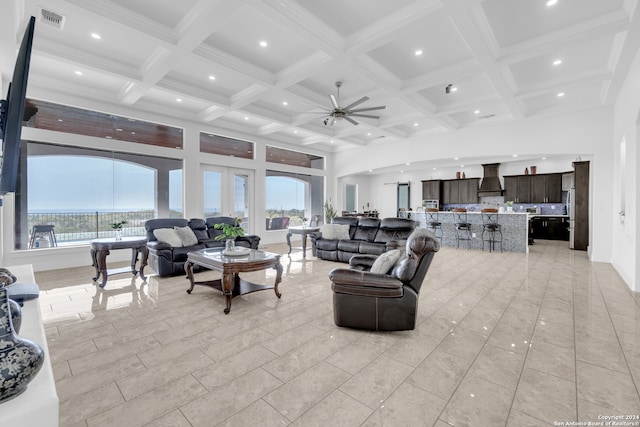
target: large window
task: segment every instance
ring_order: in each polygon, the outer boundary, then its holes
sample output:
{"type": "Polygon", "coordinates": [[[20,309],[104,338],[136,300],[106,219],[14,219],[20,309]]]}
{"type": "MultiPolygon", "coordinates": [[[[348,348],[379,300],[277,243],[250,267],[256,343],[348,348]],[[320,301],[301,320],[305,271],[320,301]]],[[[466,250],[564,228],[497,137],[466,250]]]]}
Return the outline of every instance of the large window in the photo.
{"type": "MultiPolygon", "coordinates": [[[[182,161],[173,159],[33,142],[23,144],[19,190],[16,194],[16,216],[15,249],[30,249],[33,242],[30,235],[34,225],[53,225],[57,245],[67,245],[102,237],[112,237],[114,233],[111,224],[122,221],[127,221],[122,231],[124,236],[141,236],[145,235],[144,222],[148,219],[158,217],[182,217],[182,161]]],[[[53,241],[42,241],[37,247],[47,247],[53,245],[53,241]]]]}
{"type": "Polygon", "coordinates": [[[310,220],[314,217],[322,218],[323,214],[322,209],[324,189],[324,178],[316,176],[283,172],[279,171],[267,170],[266,185],[266,209],[265,214],[267,230],[274,230],[285,229],[289,226],[302,225],[304,219],[310,220]]]}

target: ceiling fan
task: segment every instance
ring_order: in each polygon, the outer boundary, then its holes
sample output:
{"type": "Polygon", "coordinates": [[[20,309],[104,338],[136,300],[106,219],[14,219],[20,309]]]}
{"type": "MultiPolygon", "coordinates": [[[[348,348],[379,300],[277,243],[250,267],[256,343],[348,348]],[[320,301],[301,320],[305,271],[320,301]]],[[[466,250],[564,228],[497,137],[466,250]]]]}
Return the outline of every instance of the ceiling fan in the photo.
{"type": "Polygon", "coordinates": [[[380,106],[355,109],[352,108],[370,99],[366,96],[365,96],[352,103],[345,107],[340,107],[339,102],[339,93],[342,82],[339,81],[335,83],[337,90],[337,97],[332,94],[329,97],[331,101],[333,109],[326,111],[327,116],[323,122],[326,125],[334,125],[337,120],[345,119],[354,125],[358,125],[358,122],[351,117],[360,117],[378,119],[380,116],[361,114],[362,112],[378,110],[383,110],[387,108],[386,106],[380,106]]]}

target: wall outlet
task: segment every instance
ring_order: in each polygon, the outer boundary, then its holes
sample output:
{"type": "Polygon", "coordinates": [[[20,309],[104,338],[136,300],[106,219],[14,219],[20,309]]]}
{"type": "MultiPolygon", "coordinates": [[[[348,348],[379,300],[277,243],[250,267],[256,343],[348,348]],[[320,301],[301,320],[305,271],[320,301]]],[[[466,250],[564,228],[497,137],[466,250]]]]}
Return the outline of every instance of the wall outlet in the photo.
{"type": "Polygon", "coordinates": [[[472,238],[476,238],[476,233],[472,233],[472,237],[471,235],[472,238]]]}

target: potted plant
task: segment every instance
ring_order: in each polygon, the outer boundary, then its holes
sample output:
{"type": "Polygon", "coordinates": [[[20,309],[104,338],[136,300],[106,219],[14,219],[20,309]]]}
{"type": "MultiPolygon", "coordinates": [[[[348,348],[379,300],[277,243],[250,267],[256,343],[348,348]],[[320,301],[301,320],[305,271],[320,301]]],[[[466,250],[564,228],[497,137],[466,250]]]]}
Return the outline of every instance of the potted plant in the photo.
{"type": "Polygon", "coordinates": [[[116,222],[111,224],[111,228],[115,230],[115,239],[118,240],[122,240],[122,231],[123,225],[127,224],[127,220],[122,220],[118,222],[116,222]]]}
{"type": "Polygon", "coordinates": [[[214,227],[216,229],[222,230],[222,234],[215,237],[215,240],[225,240],[225,246],[228,251],[233,251],[235,247],[235,241],[236,237],[240,237],[244,236],[244,229],[240,226],[241,222],[241,218],[236,218],[234,224],[229,224],[223,223],[219,224],[215,224],[214,227]]]}
{"type": "Polygon", "coordinates": [[[331,223],[332,219],[336,216],[336,212],[333,206],[332,205],[330,200],[324,202],[324,210],[326,222],[327,224],[331,223]]]}

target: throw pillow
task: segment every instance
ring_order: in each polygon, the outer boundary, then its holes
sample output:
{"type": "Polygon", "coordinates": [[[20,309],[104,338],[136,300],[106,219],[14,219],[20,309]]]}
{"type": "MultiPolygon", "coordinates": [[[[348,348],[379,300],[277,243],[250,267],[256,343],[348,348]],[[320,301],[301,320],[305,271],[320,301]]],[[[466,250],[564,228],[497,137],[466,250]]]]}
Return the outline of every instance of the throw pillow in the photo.
{"type": "Polygon", "coordinates": [[[181,227],[174,226],[174,230],[175,230],[182,243],[182,246],[192,246],[197,244],[198,240],[194,232],[189,226],[181,227]]]}
{"type": "Polygon", "coordinates": [[[322,227],[322,238],[326,239],[335,240],[346,240],[350,239],[349,232],[349,224],[324,224],[322,227]]]}
{"type": "Polygon", "coordinates": [[[391,250],[380,255],[374,262],[370,270],[373,273],[381,274],[385,274],[389,272],[400,258],[403,253],[399,250],[391,250]]]}
{"type": "Polygon", "coordinates": [[[157,240],[161,242],[166,243],[173,247],[182,247],[182,241],[174,229],[166,228],[161,228],[159,229],[154,229],[153,233],[157,240]]]}

